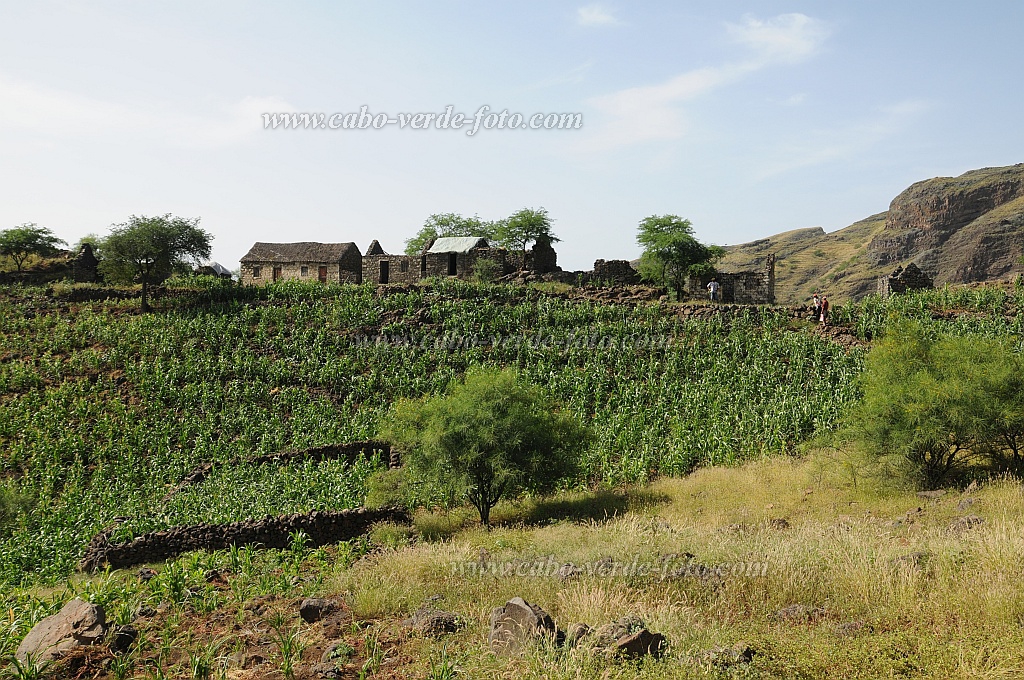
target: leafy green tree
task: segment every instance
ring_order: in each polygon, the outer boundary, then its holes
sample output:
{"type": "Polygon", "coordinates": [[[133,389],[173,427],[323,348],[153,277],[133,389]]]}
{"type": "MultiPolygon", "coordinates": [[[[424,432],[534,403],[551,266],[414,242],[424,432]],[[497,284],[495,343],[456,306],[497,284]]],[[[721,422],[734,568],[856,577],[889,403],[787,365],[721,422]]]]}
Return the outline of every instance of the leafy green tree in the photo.
{"type": "Polygon", "coordinates": [[[148,286],[163,282],[177,270],[210,258],[212,235],[198,227],[199,218],[188,219],[167,215],[154,217],[133,216],[125,223],[113,227],[111,233],[103,241],[103,259],[100,266],[106,280],[126,282],[142,282],[142,311],[149,311],[148,286]]]}
{"type": "Polygon", "coordinates": [[[643,250],[638,269],[645,280],[672,287],[676,292],[677,298],[681,298],[688,278],[713,271],[714,264],[726,253],[720,246],[702,244],[694,236],[691,222],[674,215],[654,215],[643,219],[639,224],[636,240],[643,250]]]}
{"type": "Polygon", "coordinates": [[[554,490],[559,483],[578,474],[578,460],[588,432],[575,419],[557,410],[537,387],[524,385],[514,371],[478,367],[468,370],[464,383],[452,385],[448,394],[398,402],[384,428],[384,436],[403,452],[412,477],[436,489],[441,496],[466,499],[477,509],[482,523],[490,527],[490,511],[501,499],[513,497],[525,492],[544,493],[554,490]]]}
{"type": "Polygon", "coordinates": [[[495,238],[500,245],[508,250],[517,250],[522,252],[525,260],[525,256],[528,245],[541,238],[545,238],[552,243],[560,241],[552,232],[552,221],[546,210],[542,207],[538,209],[526,208],[520,210],[497,224],[495,238]]]}
{"type": "Polygon", "coordinates": [[[40,227],[33,223],[25,223],[18,227],[0,231],[0,255],[10,258],[19,273],[30,256],[36,255],[41,257],[50,256],[56,253],[59,245],[66,245],[66,242],[58,238],[48,228],[40,227]]]}
{"type": "Polygon", "coordinates": [[[417,234],[405,242],[405,254],[412,256],[422,253],[427,244],[440,237],[466,237],[471,236],[491,239],[495,237],[495,224],[481,220],[478,216],[466,217],[453,213],[442,213],[429,216],[417,234]]]}
{"type": "Polygon", "coordinates": [[[98,259],[102,256],[103,238],[97,234],[93,233],[89,233],[77,240],[72,247],[72,252],[76,254],[80,252],[83,245],[87,243],[91,245],[93,253],[98,259]]]}
{"type": "Polygon", "coordinates": [[[868,353],[862,378],[862,399],[851,411],[843,434],[919,487],[936,488],[977,466],[997,472],[1024,473],[1024,360],[1007,341],[973,336],[930,335],[920,324],[904,322],[889,329],[884,338],[868,353]]]}

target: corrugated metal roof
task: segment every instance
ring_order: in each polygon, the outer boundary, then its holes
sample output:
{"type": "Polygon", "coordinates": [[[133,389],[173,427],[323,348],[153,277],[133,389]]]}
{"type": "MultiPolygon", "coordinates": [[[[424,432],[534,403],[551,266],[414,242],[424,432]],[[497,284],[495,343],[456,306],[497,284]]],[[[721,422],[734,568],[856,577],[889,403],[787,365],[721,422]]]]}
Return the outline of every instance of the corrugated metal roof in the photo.
{"type": "Polygon", "coordinates": [[[354,243],[324,243],[310,242],[288,243],[270,243],[256,242],[246,255],[241,258],[240,262],[273,262],[284,263],[307,262],[337,262],[353,248],[358,256],[360,252],[354,243]]]}
{"type": "Polygon", "coordinates": [[[429,253],[465,253],[477,248],[488,248],[489,244],[486,238],[478,237],[439,237],[427,251],[429,253]]]}
{"type": "Polygon", "coordinates": [[[212,260],[202,263],[201,268],[208,268],[214,271],[218,276],[230,276],[232,272],[218,262],[212,260]]]}

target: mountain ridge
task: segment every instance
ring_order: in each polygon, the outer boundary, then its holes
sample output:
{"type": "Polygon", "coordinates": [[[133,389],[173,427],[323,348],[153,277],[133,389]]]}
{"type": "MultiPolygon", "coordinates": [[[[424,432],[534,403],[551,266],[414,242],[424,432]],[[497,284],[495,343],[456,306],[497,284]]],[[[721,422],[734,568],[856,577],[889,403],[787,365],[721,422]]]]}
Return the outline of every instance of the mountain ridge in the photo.
{"type": "Polygon", "coordinates": [[[819,290],[838,300],[860,298],[876,290],[878,278],[912,262],[932,277],[937,285],[1001,280],[1021,270],[1020,259],[1024,252],[1024,163],[1013,165],[972,170],[955,177],[938,177],[914,183],[893,199],[888,210],[865,218],[837,231],[826,232],[820,227],[795,229],[730,247],[718,267],[724,273],[756,268],[770,252],[776,254],[776,299],[781,303],[800,303],[819,290]]]}

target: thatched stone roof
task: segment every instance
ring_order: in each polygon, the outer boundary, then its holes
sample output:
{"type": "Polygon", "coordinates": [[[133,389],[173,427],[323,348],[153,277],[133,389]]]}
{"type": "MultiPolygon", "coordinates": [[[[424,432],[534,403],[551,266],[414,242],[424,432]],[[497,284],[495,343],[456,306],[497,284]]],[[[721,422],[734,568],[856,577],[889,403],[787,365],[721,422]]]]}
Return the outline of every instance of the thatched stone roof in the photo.
{"type": "Polygon", "coordinates": [[[254,262],[292,263],[299,262],[338,262],[346,255],[354,250],[357,256],[361,256],[355,243],[324,243],[310,242],[288,243],[270,243],[256,242],[246,255],[241,258],[241,263],[254,262]]]}
{"type": "Polygon", "coordinates": [[[369,256],[386,255],[385,251],[383,249],[379,243],[375,238],[371,243],[365,255],[369,256]]]}

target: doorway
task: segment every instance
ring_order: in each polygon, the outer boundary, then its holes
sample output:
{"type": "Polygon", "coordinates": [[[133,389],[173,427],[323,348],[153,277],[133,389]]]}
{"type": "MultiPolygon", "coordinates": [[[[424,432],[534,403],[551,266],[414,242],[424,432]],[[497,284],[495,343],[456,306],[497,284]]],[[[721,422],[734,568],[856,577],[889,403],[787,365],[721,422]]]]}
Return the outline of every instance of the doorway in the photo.
{"type": "Polygon", "coordinates": [[[389,281],[389,261],[384,260],[379,263],[379,284],[387,284],[389,281]]]}
{"type": "Polygon", "coordinates": [[[327,283],[327,278],[328,266],[319,266],[318,271],[318,278],[319,282],[323,283],[327,283]]]}
{"type": "Polygon", "coordinates": [[[457,276],[457,266],[458,262],[457,257],[457,253],[449,253],[448,262],[448,276],[457,276]]]}

